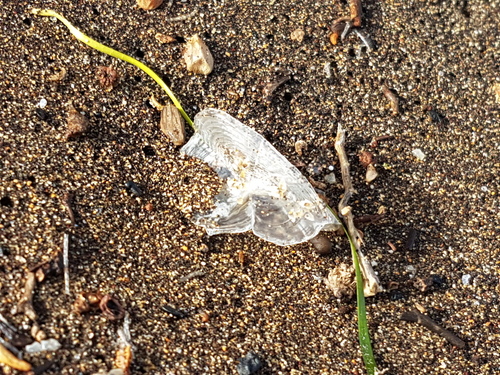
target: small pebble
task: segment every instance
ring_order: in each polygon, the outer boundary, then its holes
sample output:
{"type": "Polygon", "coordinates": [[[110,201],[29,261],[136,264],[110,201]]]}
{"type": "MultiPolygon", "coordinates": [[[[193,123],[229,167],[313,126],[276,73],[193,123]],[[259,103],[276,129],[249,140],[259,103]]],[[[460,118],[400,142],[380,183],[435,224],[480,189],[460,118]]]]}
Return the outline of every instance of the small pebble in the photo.
{"type": "Polygon", "coordinates": [[[185,122],[179,110],[172,104],[168,104],[163,107],[161,114],[160,123],[160,127],[163,133],[177,146],[181,146],[186,143],[185,122]]]}
{"type": "Polygon", "coordinates": [[[125,185],[126,189],[128,190],[134,195],[138,197],[142,196],[143,194],[142,190],[140,188],[136,183],[132,181],[128,181],[125,185]]]}
{"type": "Polygon", "coordinates": [[[43,98],[42,98],[39,103],[38,105],[40,109],[41,107],[42,109],[46,107],[47,103],[47,100],[43,98]]]}
{"type": "Polygon", "coordinates": [[[69,108],[67,120],[67,128],[65,136],[66,140],[68,140],[79,137],[88,131],[89,127],[89,123],[88,119],[76,110],[72,102],[69,103],[69,108]]]}
{"type": "Polygon", "coordinates": [[[378,175],[378,173],[376,169],[373,165],[374,164],[369,164],[367,168],[365,179],[367,183],[369,183],[376,179],[378,175]]]}
{"type": "Polygon", "coordinates": [[[307,143],[303,140],[298,140],[295,144],[295,150],[298,155],[301,156],[303,155],[303,151],[307,148],[307,143]]]}
{"type": "Polygon", "coordinates": [[[36,108],[38,109],[35,109],[35,113],[39,119],[43,121],[47,120],[49,116],[47,111],[44,110],[40,108],[36,108]]]}
{"type": "Polygon", "coordinates": [[[412,265],[409,265],[405,267],[405,271],[409,274],[410,278],[413,278],[414,277],[416,272],[416,268],[412,265]]]}
{"type": "Polygon", "coordinates": [[[331,253],[332,251],[332,242],[325,236],[326,235],[320,234],[315,237],[309,240],[309,241],[314,247],[315,251],[319,254],[323,255],[327,255],[331,253]]]}
{"type": "Polygon", "coordinates": [[[193,72],[197,74],[207,75],[211,73],[213,69],[214,64],[214,60],[212,55],[206,44],[204,42],[198,35],[195,35],[189,39],[186,45],[183,55],[188,71],[193,72]]]}
{"type": "Polygon", "coordinates": [[[332,184],[336,183],[336,178],[334,173],[330,173],[326,175],[325,175],[324,179],[326,183],[332,184]]]}

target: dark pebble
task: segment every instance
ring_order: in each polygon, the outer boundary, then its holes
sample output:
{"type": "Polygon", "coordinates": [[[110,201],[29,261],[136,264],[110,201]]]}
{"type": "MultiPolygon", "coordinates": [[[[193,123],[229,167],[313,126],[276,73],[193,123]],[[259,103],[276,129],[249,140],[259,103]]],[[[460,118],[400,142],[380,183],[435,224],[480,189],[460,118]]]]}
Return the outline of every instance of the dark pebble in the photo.
{"type": "Polygon", "coordinates": [[[187,315],[181,311],[174,308],[168,305],[164,305],[163,307],[162,305],[162,309],[168,313],[179,319],[182,319],[187,317],[187,315]]]}
{"type": "Polygon", "coordinates": [[[390,297],[391,301],[395,301],[402,300],[406,299],[406,297],[401,291],[397,290],[393,290],[392,292],[391,290],[390,297]]]}
{"type": "Polygon", "coordinates": [[[245,357],[240,359],[237,366],[237,370],[239,375],[250,375],[254,374],[261,369],[263,364],[259,357],[253,352],[249,352],[245,357]]]}
{"type": "Polygon", "coordinates": [[[40,108],[36,108],[38,109],[35,109],[35,113],[40,120],[45,121],[49,118],[49,113],[46,111],[40,108]]]}
{"type": "Polygon", "coordinates": [[[132,181],[128,181],[125,185],[126,189],[128,190],[134,195],[138,197],[142,196],[143,195],[143,191],[141,189],[136,183],[132,181]]]}

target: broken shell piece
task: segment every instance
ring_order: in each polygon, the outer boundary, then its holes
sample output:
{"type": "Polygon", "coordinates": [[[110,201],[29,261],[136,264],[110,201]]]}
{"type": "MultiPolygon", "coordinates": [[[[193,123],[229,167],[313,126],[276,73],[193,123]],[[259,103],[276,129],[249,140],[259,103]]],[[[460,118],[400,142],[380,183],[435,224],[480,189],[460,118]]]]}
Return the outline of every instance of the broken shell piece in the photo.
{"type": "Polygon", "coordinates": [[[334,296],[337,298],[350,298],[355,294],[356,285],[354,269],[350,266],[344,263],[342,263],[334,269],[329,272],[328,277],[323,279],[326,286],[333,291],[334,296]]]}
{"type": "Polygon", "coordinates": [[[103,296],[100,292],[95,293],[87,292],[83,292],[78,295],[73,305],[75,311],[79,313],[87,312],[91,310],[99,309],[99,304],[103,296]]]}
{"type": "Polygon", "coordinates": [[[186,63],[187,70],[199,74],[207,75],[212,72],[214,64],[214,59],[207,46],[204,42],[198,35],[194,35],[194,36],[190,38],[186,44],[186,48],[184,51],[183,56],[186,63]]]}
{"type": "Polygon", "coordinates": [[[119,320],[123,319],[125,315],[125,311],[121,305],[121,303],[115,298],[108,294],[101,299],[99,304],[99,308],[100,308],[104,316],[111,320],[119,320]]]}
{"type": "Polygon", "coordinates": [[[290,38],[295,41],[302,42],[305,35],[305,33],[303,29],[302,28],[298,28],[291,33],[290,38]]]}
{"type": "Polygon", "coordinates": [[[172,43],[176,41],[176,38],[172,37],[172,36],[160,33],[156,33],[158,34],[155,34],[155,39],[159,42],[163,44],[165,44],[172,43]]]}
{"type": "Polygon", "coordinates": [[[141,8],[145,10],[152,10],[158,8],[163,2],[163,0],[137,0],[137,5],[141,8]]]}
{"type": "Polygon", "coordinates": [[[367,183],[369,183],[373,181],[378,175],[378,173],[376,169],[373,165],[374,164],[369,164],[367,167],[366,175],[365,179],[367,183]]]}
{"type": "Polygon", "coordinates": [[[60,67],[62,68],[59,68],[59,71],[47,77],[47,80],[50,81],[61,81],[66,75],[67,71],[64,67],[60,67]]]}
{"type": "Polygon", "coordinates": [[[163,133],[177,146],[181,146],[186,143],[185,124],[184,120],[179,110],[172,104],[168,104],[162,109],[160,123],[160,127],[163,133]]]}
{"type": "Polygon", "coordinates": [[[303,140],[300,140],[295,143],[295,150],[299,156],[302,156],[303,154],[303,149],[304,151],[307,147],[307,143],[303,140]]]}
{"type": "Polygon", "coordinates": [[[86,132],[89,127],[89,123],[88,119],[77,111],[71,101],[69,104],[69,109],[67,121],[67,130],[65,135],[66,141],[80,136],[86,132]]]}
{"type": "Polygon", "coordinates": [[[262,136],[223,111],[212,109],[206,109],[195,116],[196,133],[181,150],[182,153],[201,159],[210,165],[225,182],[221,192],[215,198],[215,208],[211,212],[195,215],[195,223],[206,228],[208,235],[224,233],[239,233],[251,230],[258,236],[266,240],[282,246],[292,245],[304,242],[314,237],[322,230],[336,230],[340,225],[335,216],[321,199],[304,176],[262,136]]]}
{"type": "Polygon", "coordinates": [[[14,369],[21,371],[30,371],[32,368],[31,364],[25,361],[18,358],[0,343],[0,363],[8,366],[14,369]]]}

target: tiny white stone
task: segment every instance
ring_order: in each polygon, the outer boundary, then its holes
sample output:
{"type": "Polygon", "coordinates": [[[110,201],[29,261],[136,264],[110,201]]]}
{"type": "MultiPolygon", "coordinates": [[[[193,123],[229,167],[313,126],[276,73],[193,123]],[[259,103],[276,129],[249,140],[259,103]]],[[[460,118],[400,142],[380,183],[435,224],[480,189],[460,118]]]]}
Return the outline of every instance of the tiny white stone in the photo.
{"type": "Polygon", "coordinates": [[[45,108],[47,104],[47,100],[43,98],[42,98],[39,103],[39,107],[41,108],[45,108]]]}
{"type": "Polygon", "coordinates": [[[464,274],[462,277],[462,281],[463,285],[469,285],[470,283],[471,275],[469,274],[464,274]]]}
{"type": "Polygon", "coordinates": [[[416,158],[420,160],[424,160],[426,156],[422,151],[421,149],[417,148],[412,151],[412,153],[416,158]]]}

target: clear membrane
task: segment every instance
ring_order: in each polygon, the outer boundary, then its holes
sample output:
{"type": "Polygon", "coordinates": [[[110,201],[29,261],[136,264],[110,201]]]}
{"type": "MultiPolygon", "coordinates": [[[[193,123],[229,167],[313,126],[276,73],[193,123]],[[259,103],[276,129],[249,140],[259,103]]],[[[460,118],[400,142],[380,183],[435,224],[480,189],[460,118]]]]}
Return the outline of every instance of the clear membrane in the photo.
{"type": "Polygon", "coordinates": [[[204,161],[215,170],[220,178],[224,180],[225,184],[220,193],[215,196],[215,209],[195,216],[195,224],[203,226],[209,235],[224,233],[239,233],[251,230],[258,236],[273,243],[284,246],[304,242],[314,237],[322,230],[336,230],[340,225],[335,216],[320,198],[305,177],[262,136],[225,112],[214,109],[206,109],[197,114],[194,119],[196,132],[186,145],[182,147],[181,152],[204,161]]]}

